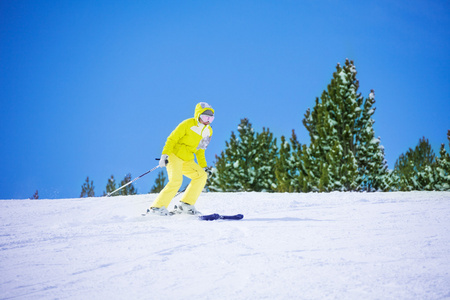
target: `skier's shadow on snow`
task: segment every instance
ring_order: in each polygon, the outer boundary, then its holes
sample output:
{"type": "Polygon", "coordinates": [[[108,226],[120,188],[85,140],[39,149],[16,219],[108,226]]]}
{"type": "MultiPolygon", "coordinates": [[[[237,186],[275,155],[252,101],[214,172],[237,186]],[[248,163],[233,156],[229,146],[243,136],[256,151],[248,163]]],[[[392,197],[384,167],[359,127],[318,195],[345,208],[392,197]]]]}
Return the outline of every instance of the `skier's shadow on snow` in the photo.
{"type": "Polygon", "coordinates": [[[282,217],[280,218],[246,218],[242,221],[253,221],[276,222],[281,222],[279,221],[286,222],[302,222],[313,221],[317,222],[328,221],[332,221],[330,220],[323,220],[304,218],[286,217],[282,217]]]}

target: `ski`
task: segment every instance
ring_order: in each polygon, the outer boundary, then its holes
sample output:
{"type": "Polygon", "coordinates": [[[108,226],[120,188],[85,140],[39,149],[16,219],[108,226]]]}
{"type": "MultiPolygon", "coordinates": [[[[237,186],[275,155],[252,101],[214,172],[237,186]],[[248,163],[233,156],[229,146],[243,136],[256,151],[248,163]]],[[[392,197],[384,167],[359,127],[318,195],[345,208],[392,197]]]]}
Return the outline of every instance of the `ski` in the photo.
{"type": "Polygon", "coordinates": [[[216,220],[239,220],[243,219],[244,216],[242,214],[230,215],[222,215],[215,213],[214,214],[206,215],[202,215],[198,217],[201,220],[211,221],[216,220]]]}

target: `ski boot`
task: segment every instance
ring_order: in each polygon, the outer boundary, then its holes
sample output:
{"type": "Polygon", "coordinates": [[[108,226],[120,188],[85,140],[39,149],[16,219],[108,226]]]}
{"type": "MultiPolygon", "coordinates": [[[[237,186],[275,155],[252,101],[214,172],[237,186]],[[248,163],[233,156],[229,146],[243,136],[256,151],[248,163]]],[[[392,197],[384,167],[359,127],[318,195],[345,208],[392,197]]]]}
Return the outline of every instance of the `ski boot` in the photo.
{"type": "Polygon", "coordinates": [[[162,216],[168,216],[172,214],[163,206],[164,207],[159,208],[155,207],[151,207],[151,208],[147,210],[147,214],[152,214],[162,216]]]}
{"type": "Polygon", "coordinates": [[[197,215],[201,215],[201,213],[196,209],[194,205],[191,205],[184,202],[179,202],[179,204],[174,206],[173,214],[184,214],[197,215]]]}

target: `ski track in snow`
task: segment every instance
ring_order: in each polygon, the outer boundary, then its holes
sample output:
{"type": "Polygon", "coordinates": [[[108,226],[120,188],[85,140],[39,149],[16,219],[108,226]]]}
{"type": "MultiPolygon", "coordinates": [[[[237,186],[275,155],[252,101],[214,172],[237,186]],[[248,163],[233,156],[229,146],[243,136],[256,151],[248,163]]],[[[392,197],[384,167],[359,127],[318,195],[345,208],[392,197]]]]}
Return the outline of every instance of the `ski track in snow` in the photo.
{"type": "Polygon", "coordinates": [[[191,216],[160,217],[156,216],[141,216],[157,195],[142,195],[121,197],[45,200],[0,200],[0,299],[295,299],[450,299],[450,193],[440,192],[378,193],[336,193],[327,194],[231,193],[203,193],[195,206],[203,213],[244,214],[244,219],[239,221],[199,221],[191,216]]]}

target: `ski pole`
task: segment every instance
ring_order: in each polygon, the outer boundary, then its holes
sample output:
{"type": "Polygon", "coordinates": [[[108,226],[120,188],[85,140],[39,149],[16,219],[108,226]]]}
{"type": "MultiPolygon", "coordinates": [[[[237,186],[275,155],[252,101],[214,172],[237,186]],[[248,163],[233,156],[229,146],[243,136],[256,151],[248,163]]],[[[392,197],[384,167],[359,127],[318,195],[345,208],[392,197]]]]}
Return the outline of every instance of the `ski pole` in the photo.
{"type": "Polygon", "coordinates": [[[146,175],[151,172],[157,169],[158,167],[159,169],[159,165],[158,165],[152,169],[141,175],[124,185],[115,190],[114,191],[107,194],[107,197],[111,196],[111,195],[125,187],[131,184],[135,181],[146,175]]]}

